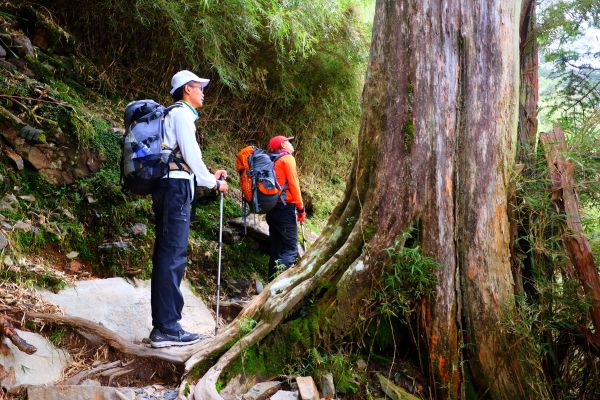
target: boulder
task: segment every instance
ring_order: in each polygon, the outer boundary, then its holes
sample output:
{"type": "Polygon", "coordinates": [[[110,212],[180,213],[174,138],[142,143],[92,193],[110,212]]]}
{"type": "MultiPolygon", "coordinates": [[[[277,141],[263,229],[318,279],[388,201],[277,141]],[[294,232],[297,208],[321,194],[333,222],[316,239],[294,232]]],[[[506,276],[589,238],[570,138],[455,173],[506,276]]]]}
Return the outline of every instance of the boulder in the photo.
{"type": "MultiPolygon", "coordinates": [[[[264,241],[268,241],[269,237],[269,228],[264,215],[251,214],[246,217],[246,226],[248,234],[254,237],[258,240],[264,241]]],[[[242,217],[238,217],[229,221],[230,224],[236,226],[239,231],[243,234],[244,226],[244,222],[242,217]]]]}
{"type": "MultiPolygon", "coordinates": [[[[10,393],[14,393],[19,391],[27,385],[36,385],[53,384],[60,380],[64,369],[72,363],[71,356],[65,351],[57,348],[44,337],[35,333],[16,330],[19,336],[27,342],[38,349],[34,354],[30,355],[22,352],[6,338],[3,339],[3,343],[9,351],[0,351],[0,366],[2,366],[4,373],[0,382],[0,386],[4,388],[10,393]]],[[[33,400],[36,397],[28,397],[33,400]]]]}
{"type": "MultiPolygon", "coordinates": [[[[128,281],[122,278],[112,278],[81,281],[74,287],[55,293],[48,291],[40,291],[41,296],[47,301],[56,304],[68,315],[84,318],[99,323],[130,341],[135,342],[140,342],[147,337],[152,327],[151,318],[150,293],[150,281],[136,280],[128,281]]],[[[181,286],[181,290],[184,297],[184,304],[181,323],[184,329],[193,332],[206,334],[214,331],[215,325],[214,318],[209,310],[200,299],[194,296],[188,282],[184,281],[181,286]]]]}

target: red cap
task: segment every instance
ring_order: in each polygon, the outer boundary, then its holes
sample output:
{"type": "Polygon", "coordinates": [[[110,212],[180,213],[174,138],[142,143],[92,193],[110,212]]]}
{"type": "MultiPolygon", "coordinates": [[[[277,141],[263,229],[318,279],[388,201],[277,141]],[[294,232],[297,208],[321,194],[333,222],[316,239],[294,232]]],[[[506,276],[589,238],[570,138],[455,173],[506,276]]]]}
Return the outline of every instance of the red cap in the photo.
{"type": "Polygon", "coordinates": [[[272,138],[271,138],[269,142],[268,149],[271,150],[276,150],[280,147],[283,142],[294,139],[294,137],[276,136],[272,138]]]}

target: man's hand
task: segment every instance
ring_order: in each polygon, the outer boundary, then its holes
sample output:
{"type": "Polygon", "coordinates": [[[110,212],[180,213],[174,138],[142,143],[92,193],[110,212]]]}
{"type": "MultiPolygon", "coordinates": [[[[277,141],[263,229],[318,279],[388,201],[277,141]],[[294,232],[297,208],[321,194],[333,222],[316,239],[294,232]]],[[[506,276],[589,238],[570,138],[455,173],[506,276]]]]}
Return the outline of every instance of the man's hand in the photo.
{"type": "Polygon", "coordinates": [[[226,193],[228,190],[228,185],[226,181],[224,180],[226,179],[228,175],[226,170],[217,170],[214,174],[214,175],[217,180],[217,191],[219,192],[226,193]]]}
{"type": "Polygon", "coordinates": [[[306,213],[304,208],[297,210],[297,221],[300,222],[304,222],[306,219],[306,213]]]}
{"type": "Polygon", "coordinates": [[[214,175],[217,180],[222,180],[220,179],[226,180],[228,176],[228,175],[226,170],[217,170],[214,174],[214,175]]]}
{"type": "Polygon", "coordinates": [[[226,181],[222,180],[217,182],[217,190],[220,192],[226,193],[228,190],[228,185],[226,181]]]}

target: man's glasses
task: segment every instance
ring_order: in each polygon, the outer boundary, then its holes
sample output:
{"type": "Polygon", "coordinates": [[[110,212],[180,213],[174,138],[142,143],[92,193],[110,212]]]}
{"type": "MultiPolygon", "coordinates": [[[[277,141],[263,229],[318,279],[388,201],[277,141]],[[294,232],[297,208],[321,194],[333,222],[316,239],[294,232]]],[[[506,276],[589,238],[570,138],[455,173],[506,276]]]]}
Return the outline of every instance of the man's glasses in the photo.
{"type": "Polygon", "coordinates": [[[202,85],[188,85],[188,86],[193,88],[197,88],[202,92],[203,92],[203,88],[202,85]]]}

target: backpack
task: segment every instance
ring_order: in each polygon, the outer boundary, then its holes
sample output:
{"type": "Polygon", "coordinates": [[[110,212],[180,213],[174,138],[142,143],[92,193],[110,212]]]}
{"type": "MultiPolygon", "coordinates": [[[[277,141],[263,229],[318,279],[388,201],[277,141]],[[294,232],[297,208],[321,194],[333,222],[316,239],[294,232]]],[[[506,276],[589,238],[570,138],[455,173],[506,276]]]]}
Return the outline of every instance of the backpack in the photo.
{"type": "Polygon", "coordinates": [[[285,186],[280,188],[274,169],[274,163],[285,154],[272,154],[254,146],[247,146],[238,153],[236,159],[236,169],[240,175],[240,184],[242,192],[242,199],[244,206],[244,215],[246,203],[250,208],[250,212],[257,214],[261,214],[269,212],[277,203],[280,199],[285,203],[285,186]]]}
{"type": "Polygon", "coordinates": [[[169,163],[175,162],[178,167],[182,169],[183,160],[176,157],[173,150],[163,145],[164,133],[164,120],[167,114],[174,108],[181,105],[175,104],[169,107],[165,107],[150,99],[131,101],[126,107],[124,113],[124,123],[126,130],[121,141],[121,181],[124,192],[132,194],[144,195],[151,194],[155,183],[169,172],[169,163]]]}

